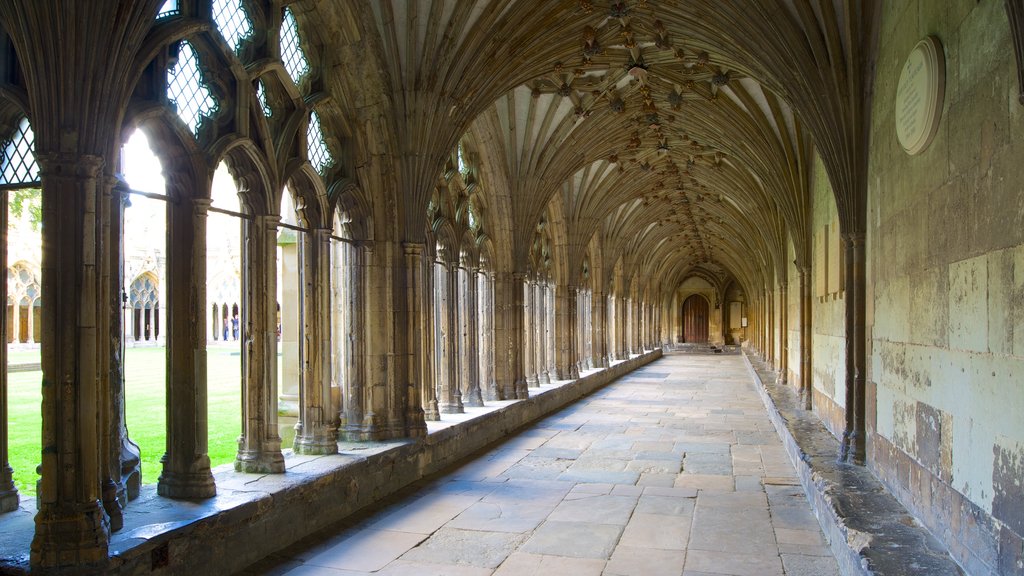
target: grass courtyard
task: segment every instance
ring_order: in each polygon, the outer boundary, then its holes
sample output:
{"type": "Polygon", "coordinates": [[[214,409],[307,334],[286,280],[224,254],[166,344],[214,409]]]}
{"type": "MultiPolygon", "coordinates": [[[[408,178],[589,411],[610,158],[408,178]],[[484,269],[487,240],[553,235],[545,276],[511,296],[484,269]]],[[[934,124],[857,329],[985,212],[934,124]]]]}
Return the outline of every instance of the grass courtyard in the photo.
{"type": "MultiPolygon", "coordinates": [[[[165,349],[161,348],[128,348],[125,360],[126,382],[126,417],[129,437],[140,446],[142,457],[142,480],[144,484],[156,483],[161,470],[160,459],[165,451],[166,426],[165,349]]],[[[41,371],[13,372],[8,374],[9,438],[10,461],[18,489],[22,496],[35,495],[41,438],[41,371]]],[[[209,347],[208,352],[208,386],[209,454],[213,466],[234,461],[237,449],[237,439],[241,430],[240,356],[237,348],[209,347]]],[[[9,350],[10,365],[39,362],[39,350],[9,350]]]]}

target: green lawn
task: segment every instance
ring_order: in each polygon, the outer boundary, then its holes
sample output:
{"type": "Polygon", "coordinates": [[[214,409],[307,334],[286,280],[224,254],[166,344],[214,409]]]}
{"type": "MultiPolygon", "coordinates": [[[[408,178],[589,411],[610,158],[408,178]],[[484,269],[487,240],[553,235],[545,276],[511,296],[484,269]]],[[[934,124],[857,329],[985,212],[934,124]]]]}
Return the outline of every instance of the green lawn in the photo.
{"type": "MultiPolygon", "coordinates": [[[[126,355],[126,414],[129,437],[141,447],[143,484],[155,483],[161,471],[160,459],[165,452],[166,406],[165,377],[165,348],[129,348],[126,355]]],[[[240,359],[237,349],[219,348],[208,348],[208,385],[209,453],[213,466],[234,461],[237,449],[237,441],[241,428],[240,359]]],[[[35,469],[39,461],[41,429],[40,405],[42,396],[39,387],[42,372],[9,373],[9,447],[11,464],[19,491],[24,495],[34,495],[37,476],[35,469]]],[[[29,362],[33,351],[11,352],[12,363],[29,362]]]]}

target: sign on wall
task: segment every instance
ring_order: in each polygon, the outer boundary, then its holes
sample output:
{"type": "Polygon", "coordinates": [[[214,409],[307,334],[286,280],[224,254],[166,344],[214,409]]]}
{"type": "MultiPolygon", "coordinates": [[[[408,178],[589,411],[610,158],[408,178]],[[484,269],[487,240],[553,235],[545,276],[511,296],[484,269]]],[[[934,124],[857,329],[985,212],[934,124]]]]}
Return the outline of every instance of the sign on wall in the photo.
{"type": "Polygon", "coordinates": [[[942,112],[945,84],[944,55],[942,45],[935,36],[927,36],[916,45],[904,63],[897,87],[895,103],[895,121],[898,140],[905,151],[912,156],[925,150],[936,134],[942,112]]]}

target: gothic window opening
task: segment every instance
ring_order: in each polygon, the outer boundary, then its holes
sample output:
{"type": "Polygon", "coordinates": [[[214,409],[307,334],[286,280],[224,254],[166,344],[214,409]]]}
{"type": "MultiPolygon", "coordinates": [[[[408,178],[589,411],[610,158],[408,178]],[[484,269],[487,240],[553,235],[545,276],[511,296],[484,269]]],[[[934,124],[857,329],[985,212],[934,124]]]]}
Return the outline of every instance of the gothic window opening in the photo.
{"type": "Polygon", "coordinates": [[[38,274],[22,261],[8,269],[8,342],[16,344],[37,344],[41,335],[41,319],[40,300],[41,292],[38,274]]]}
{"type": "Polygon", "coordinates": [[[174,107],[178,116],[190,130],[193,135],[198,136],[203,119],[213,117],[219,108],[203,78],[196,52],[189,42],[184,41],[179,44],[177,62],[167,70],[167,98],[174,107]]]}
{"type": "Polygon", "coordinates": [[[134,130],[121,148],[121,171],[126,189],[119,188],[123,214],[120,225],[122,242],[121,282],[122,368],[124,387],[125,423],[133,443],[138,444],[141,463],[141,483],[156,484],[163,467],[161,460],[167,450],[167,419],[158,416],[166,413],[167,392],[165,326],[169,319],[166,313],[167,297],[160,292],[167,286],[167,258],[166,241],[168,212],[167,189],[162,161],[154,151],[144,129],[134,130]]]}
{"type": "Polygon", "coordinates": [[[219,313],[206,328],[207,360],[208,418],[211,424],[208,428],[208,448],[211,466],[235,461],[238,450],[237,440],[242,430],[242,389],[246,358],[244,345],[249,311],[243,307],[243,273],[247,265],[243,241],[244,225],[253,218],[244,207],[234,178],[226,162],[222,161],[215,170],[211,186],[210,204],[206,220],[206,308],[212,311],[216,308],[219,313]]]}
{"type": "Polygon", "coordinates": [[[304,351],[303,326],[304,303],[303,299],[304,279],[303,270],[304,248],[308,231],[299,218],[296,197],[287,185],[282,193],[281,212],[281,222],[277,235],[277,301],[280,307],[277,378],[279,398],[279,426],[283,448],[293,447],[295,432],[294,425],[298,422],[300,394],[302,383],[302,360],[304,351]]]}
{"type": "Polygon", "coordinates": [[[129,296],[129,308],[131,309],[132,321],[131,331],[135,342],[156,342],[159,337],[161,328],[160,321],[158,281],[152,274],[147,273],[139,275],[131,284],[129,296]]]}
{"type": "Polygon", "coordinates": [[[460,141],[457,151],[457,165],[459,173],[465,178],[469,173],[469,166],[466,162],[464,156],[464,146],[460,141]]]}
{"type": "Polygon", "coordinates": [[[242,2],[238,0],[213,0],[212,7],[213,17],[218,29],[230,48],[236,53],[242,41],[252,33],[252,26],[242,2]]]}
{"type": "Polygon", "coordinates": [[[281,58],[285,68],[295,84],[299,84],[300,80],[309,72],[309,66],[307,58],[301,46],[297,23],[290,9],[285,8],[280,33],[280,48],[281,58]]]}
{"type": "Polygon", "coordinates": [[[333,159],[325,138],[321,125],[319,116],[316,111],[311,111],[307,135],[308,151],[309,161],[317,172],[322,175],[326,169],[333,163],[333,159]]]}

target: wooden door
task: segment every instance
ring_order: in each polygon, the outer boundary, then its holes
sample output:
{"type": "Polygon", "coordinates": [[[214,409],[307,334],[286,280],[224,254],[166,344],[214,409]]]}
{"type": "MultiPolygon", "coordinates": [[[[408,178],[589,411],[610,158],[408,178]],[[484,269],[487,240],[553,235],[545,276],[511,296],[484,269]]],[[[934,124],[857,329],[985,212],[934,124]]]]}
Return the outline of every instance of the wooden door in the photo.
{"type": "Polygon", "coordinates": [[[690,343],[708,343],[709,308],[708,303],[702,296],[695,294],[689,297],[684,301],[682,309],[683,342],[690,343]]]}

